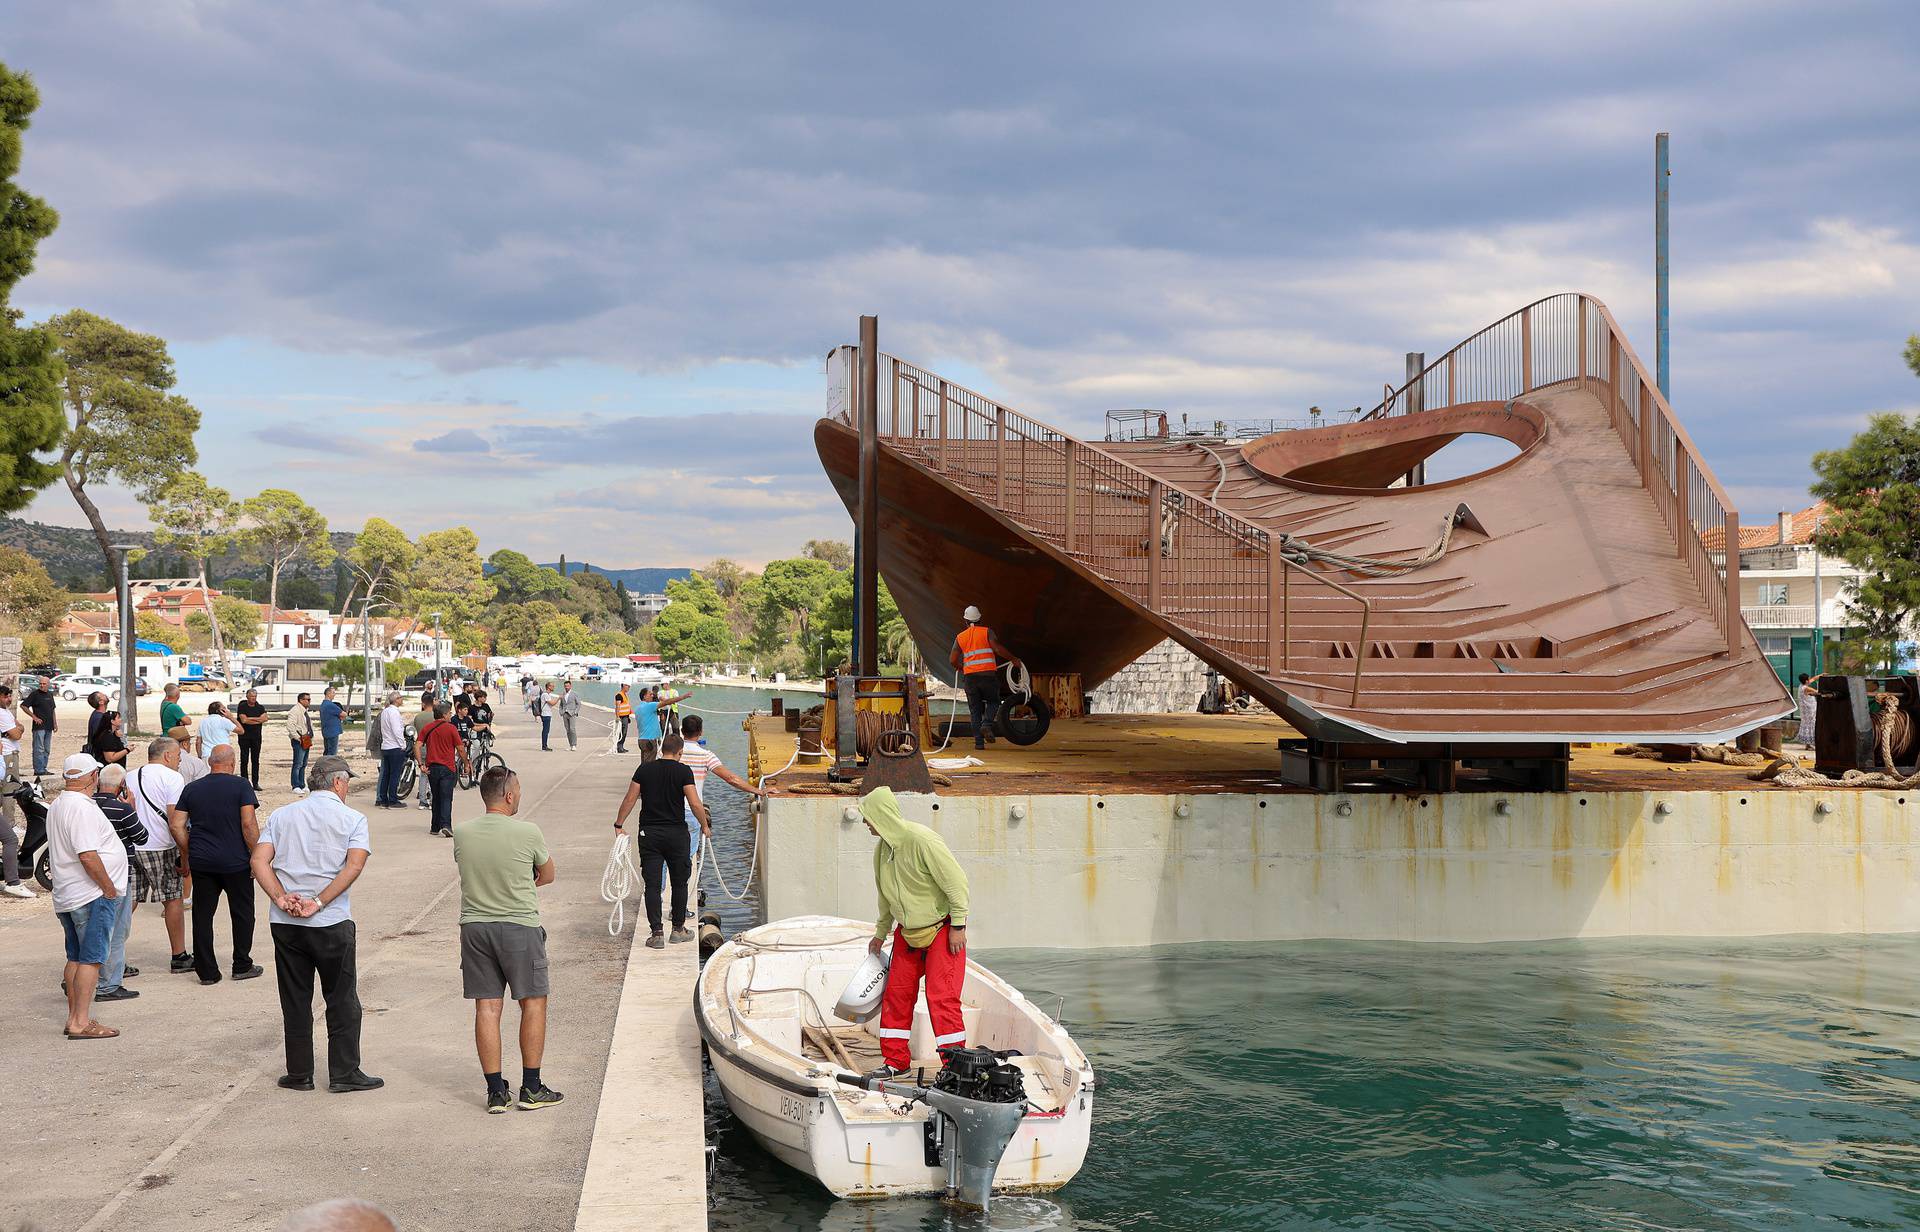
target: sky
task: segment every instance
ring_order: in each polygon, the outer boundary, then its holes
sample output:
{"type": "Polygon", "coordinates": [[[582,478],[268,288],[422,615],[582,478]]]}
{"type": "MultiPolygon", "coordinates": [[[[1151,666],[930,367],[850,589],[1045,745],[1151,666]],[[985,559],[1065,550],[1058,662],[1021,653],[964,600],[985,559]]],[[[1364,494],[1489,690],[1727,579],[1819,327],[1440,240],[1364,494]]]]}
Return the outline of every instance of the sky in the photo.
{"type": "MultiPolygon", "coordinates": [[[[1811,452],[1842,445],[1871,412],[1920,410],[1900,345],[1920,324],[1920,30],[1908,3],[1498,3],[801,5],[329,0],[23,0],[0,19],[0,56],[42,89],[19,180],[63,216],[14,302],[35,319],[80,306],[169,340],[182,392],[201,409],[200,469],[237,495],[290,486],[348,531],[377,514],[413,533],[466,523],[483,545],[618,567],[764,561],[852,531],[813,454],[810,427],[825,405],[824,355],[877,313],[883,347],[1072,432],[1096,436],[1108,407],[1263,417],[1374,403],[1410,349],[1436,354],[1535,297],[1578,288],[1606,301],[1652,366],[1652,134],[1672,131],[1673,405],[1750,523],[1805,504],[1811,452]]],[[[79,525],[79,510],[57,485],[26,516],[79,525]]],[[[144,523],[132,495],[108,490],[100,501],[117,525],[144,523]]]]}

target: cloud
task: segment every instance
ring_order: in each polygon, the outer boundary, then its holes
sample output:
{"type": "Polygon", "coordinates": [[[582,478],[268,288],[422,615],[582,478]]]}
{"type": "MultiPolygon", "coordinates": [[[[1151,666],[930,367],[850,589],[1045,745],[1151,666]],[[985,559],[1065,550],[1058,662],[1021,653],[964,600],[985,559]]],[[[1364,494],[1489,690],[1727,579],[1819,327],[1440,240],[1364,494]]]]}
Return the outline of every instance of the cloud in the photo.
{"type": "Polygon", "coordinates": [[[252,436],[259,442],[287,449],[330,454],[337,454],[356,445],[355,441],[293,425],[276,425],[254,430],[252,436]]]}
{"type": "Polygon", "coordinates": [[[412,449],[421,452],[457,454],[488,454],[491,449],[489,442],[469,428],[457,428],[437,436],[413,441],[412,449]]]}

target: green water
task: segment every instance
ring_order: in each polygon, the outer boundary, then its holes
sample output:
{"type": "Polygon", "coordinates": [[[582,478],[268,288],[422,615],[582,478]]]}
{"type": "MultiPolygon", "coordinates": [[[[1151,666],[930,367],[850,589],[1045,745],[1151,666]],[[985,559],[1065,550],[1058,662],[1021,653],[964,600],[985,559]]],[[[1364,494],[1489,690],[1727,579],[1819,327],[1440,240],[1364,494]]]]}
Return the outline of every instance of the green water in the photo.
{"type": "MultiPolygon", "coordinates": [[[[1095,1131],[1086,1168],[1055,1196],[1002,1200],[989,1221],[949,1212],[935,1201],[840,1202],[765,1154],[733,1120],[709,1078],[709,1125],[719,1149],[710,1226],[716,1232],[800,1229],[839,1232],[951,1229],[1666,1229],[1919,1228],[1920,1214],[1920,938],[1898,938],[1436,946],[1326,942],[1127,951],[1002,951],[978,956],[1047,1007],[1064,996],[1066,1021],[1098,1069],[1095,1131]]],[[[702,688],[692,704],[708,712],[710,747],[744,773],[746,740],[732,711],[767,707],[767,692],[702,688]]],[[[752,845],[742,797],[713,784],[717,854],[736,891],[752,845]]],[[[758,921],[758,902],[728,903],[707,874],[702,885],[732,932],[758,921]]]]}
{"type": "Polygon", "coordinates": [[[1920,986],[1920,939],[1798,939],[1743,942],[1538,944],[1474,947],[1317,943],[1114,952],[1012,951],[980,956],[1032,995],[1064,994],[1067,1022],[1100,1071],[1094,1137],[1084,1171],[1055,1197],[1005,1202],[987,1223],[928,1202],[840,1203],[762,1153],[709,1093],[720,1149],[712,1229],[1170,1228],[1644,1229],[1911,1228],[1920,1225],[1920,986]]]}

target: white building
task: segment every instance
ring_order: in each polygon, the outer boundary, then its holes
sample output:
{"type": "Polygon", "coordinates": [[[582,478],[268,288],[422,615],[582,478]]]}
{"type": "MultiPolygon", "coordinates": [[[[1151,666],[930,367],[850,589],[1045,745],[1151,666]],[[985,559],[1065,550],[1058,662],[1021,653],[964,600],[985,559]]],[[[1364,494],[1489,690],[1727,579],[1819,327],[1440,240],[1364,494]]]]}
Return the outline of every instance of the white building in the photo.
{"type": "Polygon", "coordinates": [[[663,593],[638,594],[629,592],[629,603],[639,616],[642,624],[650,623],[668,606],[669,598],[663,593]]]}

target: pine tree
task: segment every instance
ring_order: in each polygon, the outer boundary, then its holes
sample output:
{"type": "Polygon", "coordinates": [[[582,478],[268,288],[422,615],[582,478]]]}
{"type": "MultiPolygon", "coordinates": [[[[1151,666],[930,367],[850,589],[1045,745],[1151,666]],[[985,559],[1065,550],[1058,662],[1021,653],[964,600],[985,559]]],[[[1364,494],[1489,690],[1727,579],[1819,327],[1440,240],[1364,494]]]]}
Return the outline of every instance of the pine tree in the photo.
{"type": "Polygon", "coordinates": [[[46,328],[21,326],[21,313],[9,305],[12,288],[32,270],[38,242],[54,232],[59,216],[44,200],[27,194],[12,182],[21,162],[22,137],[40,97],[29,76],[14,72],[0,63],[0,514],[23,509],[39,491],[60,475],[60,468],[34,456],[58,448],[64,432],[60,395],[60,362],[54,337],[46,328]]]}

